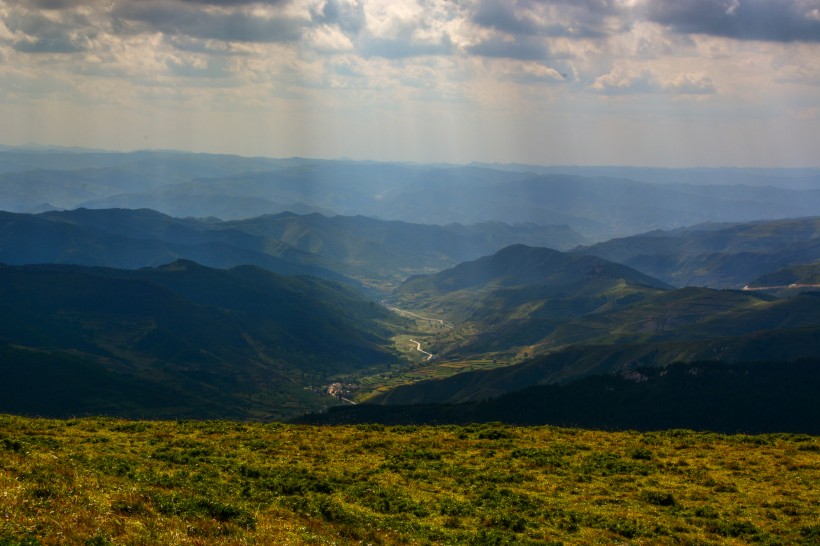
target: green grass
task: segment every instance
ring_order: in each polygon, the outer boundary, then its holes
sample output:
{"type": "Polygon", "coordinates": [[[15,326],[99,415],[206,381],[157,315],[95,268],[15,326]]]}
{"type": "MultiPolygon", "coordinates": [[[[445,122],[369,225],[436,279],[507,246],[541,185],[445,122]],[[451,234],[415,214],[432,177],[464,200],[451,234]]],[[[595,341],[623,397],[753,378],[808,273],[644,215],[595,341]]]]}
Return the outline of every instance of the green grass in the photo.
{"type": "Polygon", "coordinates": [[[496,425],[432,427],[317,427],[213,421],[148,422],[105,419],[49,420],[0,415],[0,545],[71,544],[659,544],[816,544],[820,535],[820,438],[803,435],[729,436],[678,430],[650,433],[611,433],[546,427],[526,428],[496,425]]]}

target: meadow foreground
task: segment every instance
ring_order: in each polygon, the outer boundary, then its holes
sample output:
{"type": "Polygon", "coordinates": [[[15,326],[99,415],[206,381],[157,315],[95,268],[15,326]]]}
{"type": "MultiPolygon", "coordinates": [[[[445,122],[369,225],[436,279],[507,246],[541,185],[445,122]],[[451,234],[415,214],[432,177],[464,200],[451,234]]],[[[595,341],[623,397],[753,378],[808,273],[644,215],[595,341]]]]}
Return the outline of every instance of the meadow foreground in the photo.
{"type": "Polygon", "coordinates": [[[530,544],[747,544],[818,544],[820,537],[820,439],[806,435],[722,435],[681,430],[641,433],[495,425],[424,427],[383,427],[379,425],[327,427],[211,421],[129,421],[100,418],[54,420],[1,416],[0,421],[0,544],[530,544]]]}

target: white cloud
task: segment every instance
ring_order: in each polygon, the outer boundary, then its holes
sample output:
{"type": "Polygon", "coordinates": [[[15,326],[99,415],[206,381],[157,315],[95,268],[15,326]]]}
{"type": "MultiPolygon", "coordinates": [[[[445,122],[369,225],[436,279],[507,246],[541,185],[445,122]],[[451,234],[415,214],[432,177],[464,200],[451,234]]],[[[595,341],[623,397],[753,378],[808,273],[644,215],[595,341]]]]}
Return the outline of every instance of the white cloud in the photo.
{"type": "Polygon", "coordinates": [[[685,73],[687,74],[678,74],[673,77],[659,82],[660,88],[667,92],[677,94],[698,95],[716,93],[716,88],[710,76],[701,73],[697,74],[685,73]]]}
{"type": "Polygon", "coordinates": [[[342,32],[341,28],[323,25],[309,30],[308,30],[303,38],[303,41],[306,47],[320,53],[339,53],[354,51],[354,45],[350,38],[342,32]]]}
{"type": "Polygon", "coordinates": [[[692,95],[703,95],[715,93],[716,87],[709,75],[702,73],[676,73],[666,76],[662,76],[648,69],[638,70],[626,68],[618,66],[608,73],[597,77],[589,87],[596,92],[609,95],[652,94],[692,95]]]}
{"type": "Polygon", "coordinates": [[[654,87],[652,75],[647,71],[637,72],[619,67],[617,67],[608,73],[597,77],[589,87],[594,91],[606,94],[620,94],[643,93],[651,91],[654,87]]]}
{"type": "MultiPolygon", "coordinates": [[[[671,0],[305,0],[257,2],[229,0],[0,0],[0,97],[8,114],[14,107],[35,117],[39,107],[47,107],[53,127],[38,125],[44,144],[72,133],[57,126],[84,118],[94,122],[76,128],[78,140],[91,141],[115,120],[169,118],[193,126],[179,111],[201,116],[196,126],[240,127],[240,119],[248,129],[185,140],[183,127],[171,131],[183,148],[198,143],[260,152],[264,142],[271,143],[265,154],[287,155],[287,139],[255,134],[305,123],[330,135],[350,132],[342,143],[317,138],[311,156],[343,151],[345,155],[365,157],[368,150],[389,150],[397,155],[407,142],[399,130],[387,132],[383,123],[413,123],[420,130],[445,121],[452,140],[460,123],[469,134],[458,147],[459,156],[481,160],[493,142],[511,160],[533,159],[540,147],[529,144],[531,138],[554,138],[532,127],[566,125],[577,151],[555,136],[554,148],[563,150],[565,161],[594,161],[595,153],[582,146],[601,147],[600,126],[630,128],[687,133],[696,119],[719,119],[743,135],[750,113],[761,119],[804,119],[820,108],[820,43],[811,39],[819,7],[814,0],[781,0],[793,11],[775,17],[776,31],[730,27],[728,17],[748,26],[772,11],[759,0],[720,3],[721,9],[703,12],[671,0]],[[489,136],[494,127],[507,136],[523,125],[521,139],[489,136]],[[101,116],[95,104],[121,110],[130,114],[101,116]],[[397,141],[372,145],[388,135],[397,141]],[[711,19],[723,25],[711,31],[711,19]]],[[[423,138],[412,146],[416,159],[442,154],[442,142],[423,138]]],[[[808,122],[794,125],[795,134],[809,139],[808,122]]],[[[692,0],[693,5],[713,6],[712,0],[692,0]]],[[[134,135],[134,146],[140,148],[144,135],[134,135]]],[[[312,146],[308,137],[299,146],[312,146]]],[[[127,133],[117,142],[129,142],[127,133]]]]}

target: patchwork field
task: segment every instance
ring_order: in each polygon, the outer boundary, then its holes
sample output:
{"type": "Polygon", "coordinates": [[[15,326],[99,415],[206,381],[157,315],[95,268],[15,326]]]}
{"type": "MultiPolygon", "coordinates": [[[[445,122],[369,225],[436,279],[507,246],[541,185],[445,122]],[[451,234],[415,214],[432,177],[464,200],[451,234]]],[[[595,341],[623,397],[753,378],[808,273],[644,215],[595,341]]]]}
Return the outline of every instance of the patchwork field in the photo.
{"type": "Polygon", "coordinates": [[[819,544],[820,535],[820,438],[806,435],[723,435],[677,430],[650,433],[589,431],[548,427],[527,428],[496,425],[429,427],[318,427],[214,421],[127,421],[101,418],[49,420],[0,415],[0,544],[529,544],[819,544]]]}

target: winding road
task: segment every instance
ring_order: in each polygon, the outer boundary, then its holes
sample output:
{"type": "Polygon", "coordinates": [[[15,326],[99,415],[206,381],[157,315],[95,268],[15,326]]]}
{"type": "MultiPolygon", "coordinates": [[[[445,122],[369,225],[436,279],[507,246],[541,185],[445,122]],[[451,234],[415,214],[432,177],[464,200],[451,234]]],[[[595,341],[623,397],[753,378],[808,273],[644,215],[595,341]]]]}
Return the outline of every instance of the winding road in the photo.
{"type": "Polygon", "coordinates": [[[423,350],[421,347],[421,343],[415,340],[411,339],[410,342],[414,343],[417,345],[416,350],[424,354],[428,355],[426,359],[426,361],[430,361],[433,357],[434,355],[428,352],[423,350]]]}
{"type": "Polygon", "coordinates": [[[741,289],[744,291],[758,291],[779,289],[800,288],[809,288],[820,287],[820,284],[810,284],[794,283],[794,284],[774,286],[753,287],[746,285],[741,289]]]}
{"type": "Polygon", "coordinates": [[[408,315],[424,320],[428,320],[433,322],[437,322],[442,325],[450,329],[454,329],[454,327],[442,320],[429,317],[425,317],[408,311],[393,307],[386,307],[392,311],[402,314],[408,315]]]}

